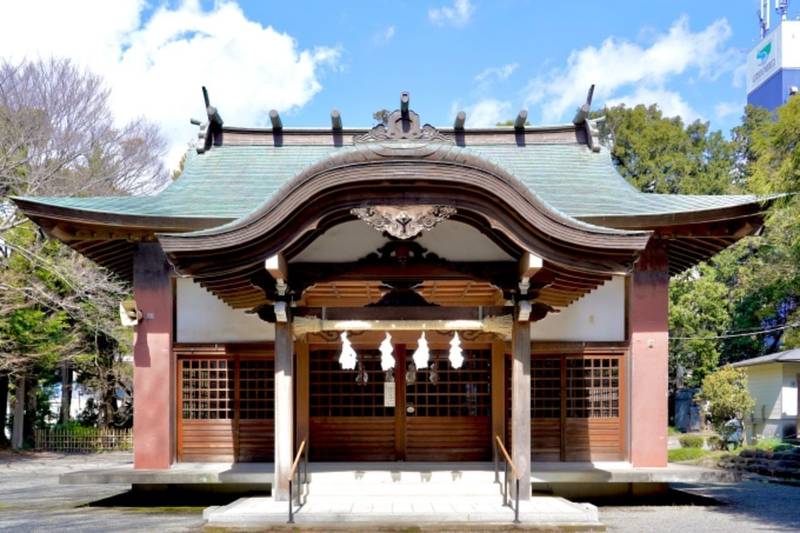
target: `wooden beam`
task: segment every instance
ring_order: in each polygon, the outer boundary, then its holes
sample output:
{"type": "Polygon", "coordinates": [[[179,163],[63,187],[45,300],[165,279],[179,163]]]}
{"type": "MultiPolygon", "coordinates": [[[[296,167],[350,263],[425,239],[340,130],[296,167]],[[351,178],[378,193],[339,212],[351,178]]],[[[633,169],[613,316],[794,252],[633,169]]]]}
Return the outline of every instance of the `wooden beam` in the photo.
{"type": "Polygon", "coordinates": [[[284,129],[282,123],[278,110],[272,109],[269,113],[269,115],[272,126],[273,131],[284,129]]]}
{"type": "Polygon", "coordinates": [[[502,441],[506,443],[506,433],[505,429],[506,419],[506,411],[505,404],[506,400],[505,379],[505,342],[501,340],[495,340],[492,344],[491,377],[491,392],[492,432],[491,439],[494,444],[494,437],[499,435],[502,441]]]}
{"type": "Polygon", "coordinates": [[[596,85],[592,84],[589,89],[585,103],[581,105],[579,109],[573,119],[573,124],[578,125],[585,123],[589,116],[591,109],[591,107],[595,86],[596,85]]]}
{"type": "Polygon", "coordinates": [[[523,109],[524,110],[520,110],[515,120],[514,128],[518,130],[525,128],[527,121],[528,114],[527,110],[523,109]]]}
{"type": "Polygon", "coordinates": [[[520,260],[520,277],[524,280],[529,280],[539,272],[543,268],[544,262],[542,258],[532,253],[528,252],[523,254],[522,258],[520,260]]]}
{"type": "Polygon", "coordinates": [[[343,125],[341,115],[337,109],[333,109],[331,112],[331,125],[332,129],[337,131],[343,129],[343,125]]]}
{"type": "Polygon", "coordinates": [[[288,267],[284,257],[280,253],[268,257],[265,261],[265,270],[276,280],[288,280],[288,267]]]}
{"type": "MultiPolygon", "coordinates": [[[[296,423],[296,447],[304,440],[308,439],[309,434],[310,400],[310,357],[309,348],[306,338],[295,342],[296,360],[296,414],[297,418],[296,423]]],[[[306,444],[307,448],[312,444],[310,442],[306,444]]]]}
{"type": "Polygon", "coordinates": [[[509,306],[477,307],[440,307],[436,306],[426,307],[408,306],[406,307],[361,307],[349,308],[345,307],[331,308],[297,307],[292,309],[293,316],[313,316],[322,319],[323,313],[326,320],[419,320],[476,320],[489,316],[499,316],[511,314],[513,308],[509,306]]]}
{"type": "Polygon", "coordinates": [[[531,355],[530,324],[526,322],[521,322],[514,320],[512,328],[512,364],[511,391],[511,451],[512,459],[517,470],[523,474],[519,483],[520,489],[519,500],[530,500],[531,492],[530,470],[531,466],[531,412],[530,405],[531,383],[530,377],[531,367],[531,355]]]}
{"type": "Polygon", "coordinates": [[[401,115],[403,119],[408,119],[409,115],[409,110],[410,94],[406,91],[402,91],[400,98],[400,107],[401,115]]]}
{"type": "Polygon", "coordinates": [[[287,501],[290,497],[288,483],[288,479],[294,457],[293,431],[294,427],[293,419],[294,415],[293,394],[293,353],[292,330],[291,321],[275,324],[274,363],[274,477],[272,487],[272,496],[277,501],[287,501]]]}
{"type": "Polygon", "coordinates": [[[459,111],[456,116],[454,122],[454,130],[459,131],[463,131],[465,127],[466,113],[463,111],[459,111]]]}

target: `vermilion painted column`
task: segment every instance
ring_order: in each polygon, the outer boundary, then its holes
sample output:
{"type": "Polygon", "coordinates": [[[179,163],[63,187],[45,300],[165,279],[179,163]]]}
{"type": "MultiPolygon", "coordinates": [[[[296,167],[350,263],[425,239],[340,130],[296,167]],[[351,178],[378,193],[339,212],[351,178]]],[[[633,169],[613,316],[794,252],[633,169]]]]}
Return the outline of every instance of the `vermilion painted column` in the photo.
{"type": "Polygon", "coordinates": [[[629,324],[631,339],[630,390],[630,460],[634,467],[661,467],[667,465],[668,381],[668,289],[669,279],[666,249],[663,242],[653,238],[636,265],[630,287],[629,324]]]}
{"type": "Polygon", "coordinates": [[[134,342],[134,465],[136,469],[168,469],[175,458],[176,426],[175,362],[172,350],[173,320],[173,293],[170,273],[172,269],[158,243],[139,243],[134,258],[134,298],[144,317],[135,328],[134,342]]]}

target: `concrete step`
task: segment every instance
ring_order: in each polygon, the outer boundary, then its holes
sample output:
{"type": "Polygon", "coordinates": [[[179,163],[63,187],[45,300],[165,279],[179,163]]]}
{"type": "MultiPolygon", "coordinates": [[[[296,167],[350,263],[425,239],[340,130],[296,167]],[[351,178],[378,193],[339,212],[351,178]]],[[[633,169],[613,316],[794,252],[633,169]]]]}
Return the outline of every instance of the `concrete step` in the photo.
{"type": "MultiPolygon", "coordinates": [[[[390,526],[420,526],[440,524],[450,530],[457,524],[464,525],[457,530],[479,529],[490,524],[511,525],[514,515],[513,510],[503,506],[500,497],[412,497],[400,498],[372,496],[355,500],[347,497],[331,498],[309,497],[305,504],[296,509],[295,520],[297,524],[336,524],[339,528],[351,523],[353,527],[362,527],[367,524],[390,526]]],[[[604,526],[600,523],[597,508],[592,505],[574,503],[559,497],[537,496],[520,504],[520,520],[524,527],[550,530],[589,531],[603,530],[604,526]]],[[[288,503],[264,497],[241,498],[226,506],[205,509],[203,516],[209,527],[241,527],[250,528],[267,527],[285,524],[288,517],[288,503]]]]}
{"type": "Polygon", "coordinates": [[[341,495],[356,496],[444,496],[495,496],[500,494],[500,486],[494,482],[494,473],[483,471],[360,471],[321,472],[310,472],[309,493],[318,496],[337,496],[341,495]]]}

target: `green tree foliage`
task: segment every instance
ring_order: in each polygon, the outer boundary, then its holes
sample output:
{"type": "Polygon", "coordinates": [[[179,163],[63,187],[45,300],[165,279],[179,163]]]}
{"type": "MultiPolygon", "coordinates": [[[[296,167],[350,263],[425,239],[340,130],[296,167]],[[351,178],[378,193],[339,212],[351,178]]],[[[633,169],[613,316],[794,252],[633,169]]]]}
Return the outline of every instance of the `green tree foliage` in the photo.
{"type": "Polygon", "coordinates": [[[709,132],[709,124],[698,121],[686,126],[679,117],[667,118],[656,105],[647,106],[641,105],[631,108],[622,105],[602,110],[593,116],[604,115],[605,119],[600,125],[601,138],[610,146],[611,154],[621,174],[633,185],[644,192],[698,194],[719,194],[729,191],[731,162],[733,158],[733,146],[718,132],[709,132]]]}
{"type": "Polygon", "coordinates": [[[675,337],[670,347],[670,374],[674,376],[678,375],[678,366],[687,371],[683,384],[692,387],[698,386],[706,375],[717,368],[720,358],[720,341],[709,338],[725,333],[730,327],[731,319],[727,296],[728,288],[716,270],[708,265],[700,265],[696,271],[692,270],[672,279],[670,286],[670,304],[669,315],[671,336],[675,337]]]}
{"type": "Polygon", "coordinates": [[[748,391],[746,374],[740,369],[735,368],[729,365],[725,365],[705,377],[702,382],[702,391],[695,397],[700,401],[708,402],[708,411],[711,417],[711,421],[717,432],[724,436],[728,434],[729,428],[726,423],[734,418],[742,420],[752,412],[755,403],[748,391]]]}
{"type": "MultiPolygon", "coordinates": [[[[674,381],[680,366],[687,370],[685,385],[696,386],[718,365],[800,345],[800,329],[790,329],[769,335],[760,334],[715,338],[733,332],[754,331],[800,322],[798,299],[800,287],[800,206],[794,198],[781,201],[772,209],[762,236],[746,238],[712,258],[708,265],[701,265],[672,279],[670,287],[670,332],[672,337],[697,337],[693,339],[674,339],[670,346],[670,371],[674,381]]],[[[600,129],[621,174],[633,185],[646,192],[690,194],[733,194],[748,193],[767,194],[795,192],[800,189],[798,140],[800,136],[800,99],[793,99],[774,116],[765,109],[747,106],[741,124],[732,130],[730,139],[709,130],[708,124],[700,122],[685,125],[679,118],[666,118],[656,106],[613,107],[594,114],[607,116],[600,129]]]]}
{"type": "Polygon", "coordinates": [[[155,126],[139,119],[119,126],[108,106],[109,94],[101,79],[62,59],[16,63],[0,62],[0,253],[0,377],[10,377],[15,386],[29,388],[24,394],[34,399],[32,408],[24,407],[25,427],[33,427],[29,419],[35,416],[36,388],[54,381],[56,367],[67,362],[79,370],[83,379],[99,396],[99,401],[106,409],[100,422],[111,425],[118,418],[117,390],[131,391],[129,376],[121,366],[121,359],[129,350],[131,335],[119,327],[115,308],[129,290],[109,273],[58,242],[48,238],[16,209],[10,198],[15,195],[120,195],[156,191],[168,178],[160,159],[166,145],[155,126]]]}

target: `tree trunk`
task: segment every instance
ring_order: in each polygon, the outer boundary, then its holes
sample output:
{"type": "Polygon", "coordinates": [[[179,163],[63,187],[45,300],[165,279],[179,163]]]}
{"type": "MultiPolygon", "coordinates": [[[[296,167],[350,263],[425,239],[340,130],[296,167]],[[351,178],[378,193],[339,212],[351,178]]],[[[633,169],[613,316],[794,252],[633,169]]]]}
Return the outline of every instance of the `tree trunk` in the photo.
{"type": "Polygon", "coordinates": [[[72,365],[69,360],[64,360],[62,363],[61,374],[61,398],[58,424],[66,424],[70,419],[71,404],[73,388],[72,365]]]}
{"type": "Polygon", "coordinates": [[[112,427],[112,424],[114,416],[114,407],[113,403],[115,399],[114,394],[114,382],[113,376],[109,373],[105,375],[105,377],[101,393],[99,412],[99,422],[102,427],[112,427]]]}
{"type": "Polygon", "coordinates": [[[37,380],[34,376],[30,376],[26,381],[25,400],[25,408],[23,428],[23,436],[25,443],[29,446],[33,446],[34,442],[34,433],[37,411],[37,394],[38,384],[37,380]]]}
{"type": "Polygon", "coordinates": [[[13,426],[12,437],[12,447],[15,449],[21,449],[24,441],[23,436],[23,425],[25,409],[25,384],[26,380],[24,375],[18,375],[15,380],[15,402],[13,426]]]}
{"type": "Polygon", "coordinates": [[[5,372],[0,372],[0,447],[5,447],[9,445],[9,442],[6,436],[5,431],[8,419],[7,414],[8,397],[9,387],[9,375],[5,372]]]}

